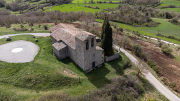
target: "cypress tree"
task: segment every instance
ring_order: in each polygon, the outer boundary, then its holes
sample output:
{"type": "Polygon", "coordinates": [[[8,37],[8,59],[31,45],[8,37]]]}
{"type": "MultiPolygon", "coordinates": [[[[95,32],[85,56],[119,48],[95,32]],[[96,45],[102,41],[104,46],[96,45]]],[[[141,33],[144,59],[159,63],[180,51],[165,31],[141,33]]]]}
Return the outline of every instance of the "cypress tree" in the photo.
{"type": "Polygon", "coordinates": [[[112,29],[109,23],[109,21],[107,15],[106,15],[103,23],[101,35],[101,41],[102,39],[101,44],[101,46],[104,50],[104,54],[105,56],[109,56],[113,54],[114,53],[112,47],[113,43],[112,45],[112,39],[113,41],[112,36],[112,29]]]}

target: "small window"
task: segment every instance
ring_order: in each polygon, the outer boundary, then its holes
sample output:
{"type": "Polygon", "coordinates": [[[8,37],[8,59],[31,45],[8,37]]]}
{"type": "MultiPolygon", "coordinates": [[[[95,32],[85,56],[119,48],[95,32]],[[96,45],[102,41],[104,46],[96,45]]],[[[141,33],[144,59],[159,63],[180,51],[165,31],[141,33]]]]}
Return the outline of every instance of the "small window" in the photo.
{"type": "Polygon", "coordinates": [[[95,54],[93,54],[93,57],[95,57],[95,54]]]}
{"type": "Polygon", "coordinates": [[[86,44],[86,50],[90,49],[89,48],[89,43],[87,39],[86,44]]]}
{"type": "Polygon", "coordinates": [[[91,47],[94,47],[94,38],[92,38],[91,41],[91,47]]]}

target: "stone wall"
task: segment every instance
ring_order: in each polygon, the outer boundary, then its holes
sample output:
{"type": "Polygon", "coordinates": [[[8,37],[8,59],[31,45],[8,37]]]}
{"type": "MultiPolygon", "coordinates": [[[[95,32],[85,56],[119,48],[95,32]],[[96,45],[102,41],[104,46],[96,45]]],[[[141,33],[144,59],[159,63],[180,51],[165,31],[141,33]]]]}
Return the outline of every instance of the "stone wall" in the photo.
{"type": "Polygon", "coordinates": [[[95,65],[96,67],[102,64],[103,62],[102,55],[102,51],[100,50],[96,50],[95,59],[95,65]]]}
{"type": "Polygon", "coordinates": [[[107,56],[109,57],[106,56],[105,58],[105,62],[111,61],[119,58],[120,57],[120,53],[119,52],[111,56],[107,56]]]}
{"type": "Polygon", "coordinates": [[[59,59],[63,59],[67,57],[68,57],[68,53],[67,46],[66,47],[60,50],[59,51],[59,59]]]}

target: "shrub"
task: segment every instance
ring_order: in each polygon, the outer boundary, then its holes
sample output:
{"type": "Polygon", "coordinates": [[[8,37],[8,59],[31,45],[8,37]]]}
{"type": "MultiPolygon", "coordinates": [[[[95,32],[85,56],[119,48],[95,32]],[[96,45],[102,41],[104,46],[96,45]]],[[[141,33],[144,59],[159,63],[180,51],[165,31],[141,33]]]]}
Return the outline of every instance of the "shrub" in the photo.
{"type": "Polygon", "coordinates": [[[5,7],[6,1],[4,0],[0,0],[0,8],[3,7],[5,7]]]}
{"type": "Polygon", "coordinates": [[[21,24],[20,27],[23,28],[25,27],[21,24]]]}
{"type": "Polygon", "coordinates": [[[174,81],[173,83],[169,83],[169,87],[173,89],[176,87],[176,83],[174,81]]]}
{"type": "Polygon", "coordinates": [[[30,31],[34,31],[34,28],[31,28],[30,31]]]}
{"type": "Polygon", "coordinates": [[[7,4],[5,5],[6,9],[10,10],[11,9],[10,4],[5,3],[7,4]]]}
{"type": "Polygon", "coordinates": [[[11,26],[10,22],[9,24],[8,22],[6,25],[6,28],[10,28],[11,26]]]}
{"type": "Polygon", "coordinates": [[[132,67],[132,65],[129,59],[127,59],[126,62],[123,67],[124,69],[132,67]]]}
{"type": "Polygon", "coordinates": [[[121,39],[121,45],[125,48],[127,48],[131,50],[132,48],[132,41],[126,36],[122,36],[124,37],[121,37],[120,41],[121,39]]]}
{"type": "Polygon", "coordinates": [[[29,22],[29,26],[32,27],[33,25],[32,21],[30,24],[29,22]]]}
{"type": "Polygon", "coordinates": [[[159,74],[159,68],[156,63],[152,60],[148,60],[147,62],[150,67],[158,74],[159,74]]]}
{"type": "Polygon", "coordinates": [[[159,47],[161,47],[164,43],[163,42],[159,42],[159,47]]]}
{"type": "Polygon", "coordinates": [[[148,60],[147,62],[150,67],[153,68],[151,67],[156,66],[156,63],[152,60],[148,60]]]}
{"type": "Polygon", "coordinates": [[[134,54],[142,59],[144,59],[146,62],[147,59],[146,54],[145,54],[143,49],[140,44],[137,44],[133,46],[133,52],[134,54]]]}
{"type": "Polygon", "coordinates": [[[170,53],[171,55],[172,49],[170,49],[168,45],[164,44],[161,46],[161,48],[162,52],[169,55],[170,53]]]}
{"type": "Polygon", "coordinates": [[[178,52],[180,49],[180,47],[178,47],[178,52]]]}
{"type": "Polygon", "coordinates": [[[48,30],[48,29],[47,25],[44,25],[44,29],[47,30],[48,30]]]}
{"type": "Polygon", "coordinates": [[[152,68],[158,75],[159,73],[159,67],[157,66],[153,66],[152,68]]]}
{"type": "Polygon", "coordinates": [[[106,85],[103,87],[97,90],[95,90],[85,95],[76,97],[71,97],[65,99],[68,101],[134,101],[138,99],[138,97],[144,93],[144,89],[139,80],[136,78],[130,75],[128,75],[125,77],[115,78],[111,79],[111,83],[106,85]]]}

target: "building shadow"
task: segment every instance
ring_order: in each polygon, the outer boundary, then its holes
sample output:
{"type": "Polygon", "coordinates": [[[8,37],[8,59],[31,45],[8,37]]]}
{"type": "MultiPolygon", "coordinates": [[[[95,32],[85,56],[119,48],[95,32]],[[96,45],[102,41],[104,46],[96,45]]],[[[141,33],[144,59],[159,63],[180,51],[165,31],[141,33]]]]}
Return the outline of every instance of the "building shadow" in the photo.
{"type": "Polygon", "coordinates": [[[120,58],[107,62],[107,64],[112,65],[110,66],[116,70],[116,74],[119,75],[124,75],[124,71],[123,66],[122,66],[119,64],[122,60],[122,58],[120,58]]]}
{"type": "Polygon", "coordinates": [[[110,71],[104,64],[99,68],[96,68],[88,73],[85,72],[77,65],[69,58],[64,58],[66,59],[62,59],[61,62],[68,65],[69,64],[73,63],[74,67],[72,67],[77,69],[70,69],[76,72],[83,73],[88,79],[88,81],[92,83],[95,87],[99,88],[108,83],[110,83],[110,80],[105,77],[110,71]]]}

